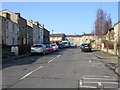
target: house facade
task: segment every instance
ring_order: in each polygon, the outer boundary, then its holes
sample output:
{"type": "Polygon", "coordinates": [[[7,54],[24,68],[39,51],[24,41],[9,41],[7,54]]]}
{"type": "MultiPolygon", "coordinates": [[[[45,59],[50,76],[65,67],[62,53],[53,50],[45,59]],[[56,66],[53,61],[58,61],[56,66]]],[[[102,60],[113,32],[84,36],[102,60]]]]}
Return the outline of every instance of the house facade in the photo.
{"type": "Polygon", "coordinates": [[[66,40],[66,35],[63,33],[59,34],[50,34],[50,41],[53,42],[57,42],[55,41],[60,42],[61,42],[65,40],[66,40]]]}
{"type": "Polygon", "coordinates": [[[18,45],[18,39],[19,35],[18,34],[19,30],[18,26],[17,15],[16,14],[11,12],[7,10],[2,10],[4,11],[0,11],[2,20],[2,30],[3,38],[2,36],[3,42],[3,44],[7,46],[11,46],[18,45]]]}
{"type": "Polygon", "coordinates": [[[82,37],[81,41],[83,42],[81,43],[90,43],[92,39],[93,41],[94,37],[92,34],[83,34],[82,37]]]}
{"type": "Polygon", "coordinates": [[[2,57],[11,56],[9,55],[13,55],[15,54],[13,53],[18,54],[18,50],[16,48],[16,52],[11,49],[14,47],[18,48],[19,43],[18,39],[19,35],[19,28],[17,16],[16,14],[7,10],[2,10],[4,11],[0,11],[1,18],[2,20],[1,19],[2,23],[2,30],[1,28],[2,32],[2,41],[1,39],[2,43],[2,49],[3,53],[2,51],[2,57]]]}
{"type": "Polygon", "coordinates": [[[82,35],[66,35],[66,39],[69,41],[70,41],[71,44],[74,44],[78,46],[82,43],[81,37],[82,39],[82,35]]]}
{"type": "Polygon", "coordinates": [[[50,43],[50,30],[49,32],[46,28],[45,29],[43,24],[43,26],[43,43],[45,44],[46,43],[50,43]]]}
{"type": "Polygon", "coordinates": [[[41,27],[40,29],[40,25],[39,22],[33,22],[33,44],[38,44],[43,43],[43,31],[41,27]]]}
{"type": "Polygon", "coordinates": [[[30,47],[33,43],[33,23],[31,23],[31,22],[27,20],[27,45],[30,45],[30,47]]]}
{"type": "Polygon", "coordinates": [[[120,21],[114,25],[114,42],[115,40],[114,47],[115,55],[118,55],[118,57],[120,53],[119,49],[120,45],[120,38],[119,40],[120,34],[120,30],[119,32],[120,26],[120,21]]]}

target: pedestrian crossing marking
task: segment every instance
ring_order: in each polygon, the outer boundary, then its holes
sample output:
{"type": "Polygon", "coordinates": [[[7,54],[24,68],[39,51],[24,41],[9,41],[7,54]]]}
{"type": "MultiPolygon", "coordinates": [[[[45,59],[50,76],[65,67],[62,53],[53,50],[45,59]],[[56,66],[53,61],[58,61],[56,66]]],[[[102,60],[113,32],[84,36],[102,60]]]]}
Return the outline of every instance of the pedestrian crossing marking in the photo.
{"type": "Polygon", "coordinates": [[[102,88],[100,89],[105,88],[118,88],[118,82],[117,78],[116,78],[113,76],[96,76],[88,75],[84,75],[82,79],[80,80],[79,85],[80,88],[102,88]]]}

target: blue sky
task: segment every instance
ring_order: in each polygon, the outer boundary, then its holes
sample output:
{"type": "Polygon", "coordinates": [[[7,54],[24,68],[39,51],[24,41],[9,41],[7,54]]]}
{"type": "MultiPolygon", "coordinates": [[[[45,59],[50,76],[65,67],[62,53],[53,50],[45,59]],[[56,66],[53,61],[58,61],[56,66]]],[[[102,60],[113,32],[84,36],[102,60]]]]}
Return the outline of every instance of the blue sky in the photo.
{"type": "Polygon", "coordinates": [[[94,23],[96,19],[96,12],[98,8],[100,8],[104,10],[108,14],[110,14],[113,24],[117,23],[118,19],[118,3],[116,2],[6,2],[2,3],[2,9],[7,9],[13,12],[20,12],[22,16],[23,17],[28,20],[38,21],[42,24],[44,24],[47,29],[51,32],[53,30],[54,30],[53,33],[59,33],[72,34],[76,33],[77,34],[82,34],[83,32],[87,33],[91,33],[91,32],[93,29],[94,23]]]}

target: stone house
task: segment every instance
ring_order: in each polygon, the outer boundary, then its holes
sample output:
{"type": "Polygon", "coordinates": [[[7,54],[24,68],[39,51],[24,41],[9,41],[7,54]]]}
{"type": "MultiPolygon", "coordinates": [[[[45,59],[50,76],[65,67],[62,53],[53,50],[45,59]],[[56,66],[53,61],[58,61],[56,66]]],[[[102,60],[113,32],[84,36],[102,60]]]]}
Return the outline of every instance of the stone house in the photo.
{"type": "Polygon", "coordinates": [[[40,26],[39,22],[33,22],[33,44],[38,44],[43,43],[43,31],[41,25],[40,26]]]}
{"type": "Polygon", "coordinates": [[[18,26],[17,15],[16,14],[11,12],[7,10],[2,10],[4,11],[0,11],[0,12],[2,16],[1,15],[2,19],[2,24],[3,22],[2,26],[3,38],[2,36],[3,40],[3,44],[10,46],[14,45],[18,45],[18,34],[19,30],[18,26]]]}
{"type": "Polygon", "coordinates": [[[120,34],[120,30],[119,32],[120,26],[120,21],[118,22],[114,25],[114,41],[115,41],[114,45],[115,55],[116,55],[120,56],[119,55],[120,51],[119,53],[120,42],[120,38],[119,40],[120,34]]]}
{"type": "Polygon", "coordinates": [[[2,32],[2,52],[3,50],[2,55],[4,57],[12,55],[14,55],[15,52],[12,51],[13,46],[14,47],[18,47],[19,43],[18,39],[19,35],[18,32],[19,34],[19,28],[17,15],[14,13],[7,10],[2,10],[1,12],[0,10],[0,14],[2,19],[1,18],[2,22],[1,20],[2,24],[2,30],[1,28],[2,32]]]}
{"type": "Polygon", "coordinates": [[[17,16],[18,20],[19,32],[19,36],[18,41],[19,39],[19,54],[23,54],[28,52],[29,50],[27,43],[27,33],[28,35],[27,28],[27,20],[25,18],[21,17],[20,13],[15,13],[17,16]]]}
{"type": "Polygon", "coordinates": [[[40,37],[41,35],[40,39],[40,43],[43,43],[43,38],[44,34],[43,29],[43,25],[42,27],[40,23],[39,27],[40,31],[40,37]]]}
{"type": "Polygon", "coordinates": [[[90,43],[92,39],[93,41],[94,37],[92,34],[83,34],[82,37],[81,41],[83,42],[81,43],[90,43]]]}
{"type": "Polygon", "coordinates": [[[43,43],[45,44],[46,43],[50,43],[50,31],[47,30],[44,26],[43,24],[43,43]]]}
{"type": "Polygon", "coordinates": [[[61,34],[50,34],[50,41],[53,42],[61,42],[65,40],[66,40],[66,35],[63,33],[59,33],[61,34]]]}
{"type": "Polygon", "coordinates": [[[81,41],[82,35],[66,35],[66,39],[72,43],[70,44],[74,44],[78,46],[82,43],[81,41]]]}
{"type": "Polygon", "coordinates": [[[33,43],[33,24],[29,21],[27,19],[27,45],[30,45],[30,47],[33,43]]]}
{"type": "Polygon", "coordinates": [[[110,28],[107,33],[106,36],[106,40],[110,41],[113,40],[114,40],[114,36],[115,32],[114,34],[114,28],[110,28]]]}

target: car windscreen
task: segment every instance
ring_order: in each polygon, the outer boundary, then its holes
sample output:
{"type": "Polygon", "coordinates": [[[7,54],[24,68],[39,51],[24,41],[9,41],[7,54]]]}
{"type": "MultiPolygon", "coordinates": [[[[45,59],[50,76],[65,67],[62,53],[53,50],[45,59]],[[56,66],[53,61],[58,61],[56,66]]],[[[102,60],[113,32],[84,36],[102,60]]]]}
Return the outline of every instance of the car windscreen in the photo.
{"type": "Polygon", "coordinates": [[[67,42],[63,42],[63,44],[67,44],[67,42]]]}
{"type": "Polygon", "coordinates": [[[90,47],[90,44],[82,44],[82,46],[89,47],[90,47]]]}
{"type": "Polygon", "coordinates": [[[53,45],[51,46],[55,46],[57,45],[53,45]]]}

